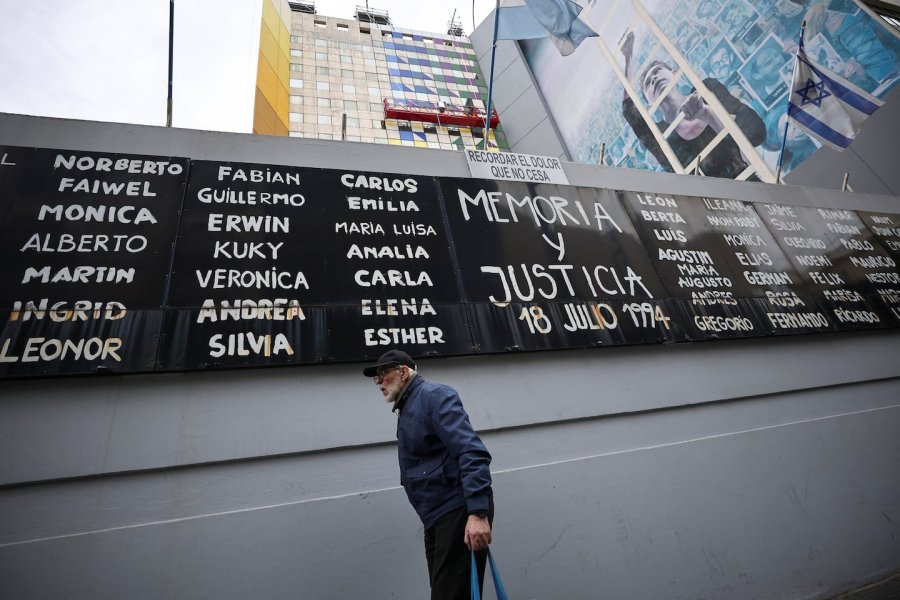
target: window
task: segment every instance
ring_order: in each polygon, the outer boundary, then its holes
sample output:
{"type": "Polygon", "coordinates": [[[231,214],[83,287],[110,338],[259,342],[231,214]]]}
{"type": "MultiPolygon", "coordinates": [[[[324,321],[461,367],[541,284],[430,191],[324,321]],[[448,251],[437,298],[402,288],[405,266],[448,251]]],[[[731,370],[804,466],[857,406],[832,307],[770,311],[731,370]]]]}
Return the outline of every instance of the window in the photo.
{"type": "Polygon", "coordinates": [[[329,68],[327,67],[322,66],[318,66],[317,65],[316,70],[317,75],[323,75],[328,76],[329,74],[329,68]]]}
{"type": "Polygon", "coordinates": [[[315,52],[315,56],[316,60],[320,60],[327,61],[328,59],[328,54],[324,52],[317,52],[319,51],[315,52]]]}
{"type": "Polygon", "coordinates": [[[379,87],[368,87],[368,95],[371,96],[377,97],[381,96],[381,92],[379,87]]]}
{"type": "Polygon", "coordinates": [[[340,62],[344,64],[352,64],[352,60],[351,56],[343,54],[341,54],[340,57],[340,62]]]}
{"type": "Polygon", "coordinates": [[[290,87],[301,88],[303,87],[303,80],[301,79],[297,79],[291,78],[290,81],[290,87]]]}
{"type": "Polygon", "coordinates": [[[290,56],[293,57],[302,58],[303,55],[302,50],[292,49],[290,51],[290,56]]]}
{"type": "Polygon", "coordinates": [[[370,111],[379,112],[383,110],[383,105],[380,103],[374,103],[370,102],[369,105],[369,109],[370,111]]]}
{"type": "Polygon", "coordinates": [[[360,124],[359,119],[355,117],[349,117],[349,115],[346,119],[346,123],[347,127],[350,127],[359,128],[360,124]]]}
{"type": "Polygon", "coordinates": [[[319,91],[330,91],[330,86],[328,82],[318,81],[316,83],[316,90],[319,91]]]}
{"type": "Polygon", "coordinates": [[[302,72],[302,65],[300,64],[292,63],[289,65],[290,71],[298,72],[302,72]]]}
{"type": "Polygon", "coordinates": [[[326,27],[326,23],[325,21],[315,20],[314,23],[315,26],[320,28],[324,28],[326,27]]]}
{"type": "Polygon", "coordinates": [[[342,69],[340,70],[342,78],[347,78],[351,79],[354,78],[354,73],[352,70],[348,69],[342,69]]]}
{"type": "Polygon", "coordinates": [[[371,29],[367,28],[360,27],[360,33],[365,34],[370,34],[370,30],[371,29]]]}
{"type": "Polygon", "coordinates": [[[328,98],[322,98],[320,97],[316,99],[317,101],[317,106],[320,107],[325,107],[330,108],[331,106],[331,100],[328,98]]]}
{"type": "Polygon", "coordinates": [[[291,95],[290,98],[290,103],[293,104],[303,104],[303,96],[297,95],[291,95]]]}
{"type": "Polygon", "coordinates": [[[298,35],[291,35],[290,38],[290,42],[296,44],[301,44],[302,42],[302,36],[298,35]]]}
{"type": "Polygon", "coordinates": [[[330,115],[318,115],[317,120],[318,124],[321,125],[331,125],[332,123],[332,119],[330,115]]]}
{"type": "Polygon", "coordinates": [[[371,67],[375,67],[376,65],[375,59],[369,58],[365,58],[364,61],[365,65],[371,67]]]}
{"type": "Polygon", "coordinates": [[[344,24],[338,23],[336,26],[339,32],[349,32],[349,26],[348,24],[344,24]]]}
{"type": "Polygon", "coordinates": [[[325,133],[321,133],[317,135],[318,139],[329,140],[333,140],[333,136],[330,134],[325,133]]]}
{"type": "Polygon", "coordinates": [[[323,47],[321,48],[327,47],[327,42],[325,39],[319,38],[315,38],[314,42],[316,47],[323,47]]]}
{"type": "Polygon", "coordinates": [[[289,114],[289,118],[290,122],[295,123],[303,123],[303,113],[291,112],[289,114]]]}
{"type": "Polygon", "coordinates": [[[366,72],[366,79],[372,81],[376,81],[378,80],[378,76],[376,73],[372,72],[366,72]]]}
{"type": "Polygon", "coordinates": [[[355,85],[349,84],[343,84],[342,87],[342,91],[345,93],[351,94],[355,94],[356,92],[355,85]]]}
{"type": "Polygon", "coordinates": [[[346,110],[356,110],[358,109],[358,105],[356,101],[348,100],[344,100],[343,103],[343,108],[346,110]]]}

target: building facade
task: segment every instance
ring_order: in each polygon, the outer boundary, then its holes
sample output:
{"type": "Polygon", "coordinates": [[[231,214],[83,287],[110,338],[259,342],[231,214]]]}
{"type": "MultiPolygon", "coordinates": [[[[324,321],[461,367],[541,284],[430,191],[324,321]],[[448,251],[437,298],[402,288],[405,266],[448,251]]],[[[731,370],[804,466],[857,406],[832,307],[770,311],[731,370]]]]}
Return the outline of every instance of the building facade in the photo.
{"type": "MultiPolygon", "coordinates": [[[[484,122],[487,86],[473,48],[460,29],[451,27],[451,34],[436,34],[394,27],[387,12],[359,7],[352,20],[320,15],[312,2],[277,2],[266,0],[263,15],[254,127],[254,133],[444,149],[484,146],[484,122]],[[266,94],[259,90],[275,87],[284,89],[284,93],[266,94]],[[272,56],[279,67],[271,68],[272,56]]],[[[489,147],[507,148],[503,134],[491,128],[489,147]]]]}
{"type": "MultiPolygon", "coordinates": [[[[807,54],[866,92],[884,101],[900,79],[900,38],[882,6],[880,18],[866,3],[850,0],[816,1],[803,5],[791,1],[684,0],[674,3],[651,0],[586,4],[579,17],[599,34],[584,41],[572,55],[563,57],[548,39],[498,42],[494,97],[512,150],[528,153],[552,154],[581,163],[773,182],[780,155],[784,157],[782,172],[787,174],[820,150],[821,143],[796,127],[789,127],[784,152],[785,114],[802,22],[807,22],[804,37],[807,54]],[[700,134],[686,125],[680,107],[693,95],[699,95],[715,118],[706,118],[700,134]]],[[[482,62],[490,59],[492,20],[490,16],[470,35],[482,62]]]]}

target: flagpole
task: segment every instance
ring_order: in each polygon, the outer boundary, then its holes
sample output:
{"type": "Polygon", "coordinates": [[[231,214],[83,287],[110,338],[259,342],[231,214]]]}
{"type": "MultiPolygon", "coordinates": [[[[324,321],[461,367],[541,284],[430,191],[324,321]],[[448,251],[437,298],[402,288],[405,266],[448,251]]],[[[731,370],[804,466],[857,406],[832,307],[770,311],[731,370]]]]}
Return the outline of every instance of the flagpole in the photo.
{"type": "Polygon", "coordinates": [[[492,48],[490,69],[488,94],[484,133],[484,150],[488,151],[490,128],[491,107],[492,99],[493,74],[495,62],[499,19],[500,0],[496,0],[496,4],[492,43],[492,48]]]}
{"type": "Polygon", "coordinates": [[[797,52],[798,54],[795,58],[794,65],[792,72],[790,87],[788,91],[788,106],[786,107],[784,132],[776,169],[775,178],[775,184],[780,183],[783,163],[783,157],[785,149],[788,129],[790,121],[789,115],[791,98],[793,93],[792,89],[796,75],[796,71],[798,67],[799,57],[799,52],[803,47],[803,40],[806,24],[805,19],[801,25],[801,29],[798,48],[797,52]]]}
{"type": "Polygon", "coordinates": [[[172,92],[173,84],[173,57],[174,17],[174,0],[170,0],[169,23],[169,37],[168,60],[168,84],[167,107],[167,114],[166,127],[172,127],[173,98],[172,92]]]}

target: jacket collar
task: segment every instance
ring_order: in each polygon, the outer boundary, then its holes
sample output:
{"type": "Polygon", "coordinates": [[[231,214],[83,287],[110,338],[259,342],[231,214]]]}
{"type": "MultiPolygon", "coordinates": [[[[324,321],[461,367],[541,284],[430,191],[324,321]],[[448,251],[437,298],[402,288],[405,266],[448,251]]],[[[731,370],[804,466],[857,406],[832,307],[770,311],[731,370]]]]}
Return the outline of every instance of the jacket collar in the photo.
{"type": "Polygon", "coordinates": [[[421,376],[417,374],[408,381],[406,385],[401,391],[397,399],[394,403],[392,408],[392,412],[400,412],[408,397],[411,391],[420,385],[421,376]]]}

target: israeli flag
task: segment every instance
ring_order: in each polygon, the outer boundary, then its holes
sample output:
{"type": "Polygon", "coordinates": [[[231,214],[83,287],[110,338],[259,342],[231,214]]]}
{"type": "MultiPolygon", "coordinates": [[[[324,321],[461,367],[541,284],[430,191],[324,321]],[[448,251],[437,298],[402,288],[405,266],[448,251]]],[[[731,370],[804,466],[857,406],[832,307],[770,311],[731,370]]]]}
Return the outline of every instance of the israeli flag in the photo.
{"type": "Polygon", "coordinates": [[[501,7],[497,15],[498,21],[497,39],[513,40],[543,38],[549,36],[554,44],[563,56],[571,54],[584,39],[599,35],[578,17],[583,7],[570,0],[525,0],[525,6],[501,7]]]}
{"type": "Polygon", "coordinates": [[[788,107],[788,115],[794,124],[835,150],[841,151],[852,142],[864,122],[883,102],[835,73],[816,63],[807,56],[802,42],[798,54],[788,107]]]}

